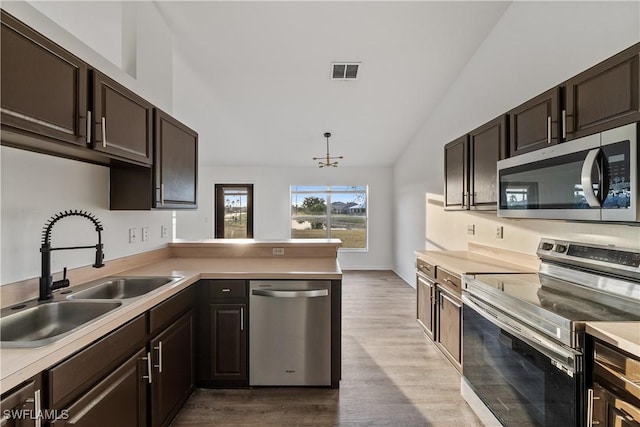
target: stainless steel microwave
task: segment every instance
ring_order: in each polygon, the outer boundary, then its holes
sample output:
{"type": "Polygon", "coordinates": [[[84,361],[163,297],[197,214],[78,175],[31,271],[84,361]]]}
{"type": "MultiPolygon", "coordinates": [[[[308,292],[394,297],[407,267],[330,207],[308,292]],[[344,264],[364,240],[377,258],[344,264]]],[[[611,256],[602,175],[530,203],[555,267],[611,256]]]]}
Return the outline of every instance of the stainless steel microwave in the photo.
{"type": "Polygon", "coordinates": [[[600,221],[640,222],[640,213],[638,175],[638,152],[637,139],[639,122],[503,160],[497,162],[497,184],[499,189],[498,216],[516,218],[535,218],[600,221]]]}

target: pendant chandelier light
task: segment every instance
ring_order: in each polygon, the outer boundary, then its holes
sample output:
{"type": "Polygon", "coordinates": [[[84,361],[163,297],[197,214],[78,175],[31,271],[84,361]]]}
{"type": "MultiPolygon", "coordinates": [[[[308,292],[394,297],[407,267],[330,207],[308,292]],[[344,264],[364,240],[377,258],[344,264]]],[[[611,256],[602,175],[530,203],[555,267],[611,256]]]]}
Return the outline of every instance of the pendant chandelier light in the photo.
{"type": "Polygon", "coordinates": [[[328,167],[338,167],[338,161],[334,159],[343,159],[343,156],[330,156],[329,147],[329,137],[331,137],[331,133],[327,132],[323,135],[327,139],[326,146],[327,144],[326,153],[326,157],[314,157],[313,160],[320,160],[319,164],[319,168],[328,167]]]}

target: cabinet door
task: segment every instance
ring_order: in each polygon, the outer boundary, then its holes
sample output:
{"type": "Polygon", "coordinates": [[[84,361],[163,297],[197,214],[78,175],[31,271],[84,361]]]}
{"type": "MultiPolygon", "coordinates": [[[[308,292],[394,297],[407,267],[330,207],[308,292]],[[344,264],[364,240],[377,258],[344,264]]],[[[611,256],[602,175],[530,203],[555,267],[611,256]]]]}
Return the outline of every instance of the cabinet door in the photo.
{"type": "Polygon", "coordinates": [[[151,394],[151,423],[153,427],[169,425],[193,390],[194,384],[193,343],[193,319],[192,312],[191,310],[151,341],[152,373],[151,394]]]}
{"type": "Polygon", "coordinates": [[[438,341],[445,354],[458,370],[461,370],[461,340],[462,312],[461,305],[456,299],[444,292],[440,291],[438,292],[439,303],[438,341]]]}
{"type": "Polygon", "coordinates": [[[509,112],[510,146],[509,156],[514,156],[559,143],[561,139],[562,125],[560,118],[560,88],[556,87],[522,104],[509,112]]]}
{"type": "Polygon", "coordinates": [[[606,60],[566,82],[566,107],[567,139],[571,139],[605,130],[640,120],[640,110],[639,89],[640,69],[639,64],[640,42],[630,48],[606,60]]]}
{"type": "Polygon", "coordinates": [[[16,129],[30,133],[77,145],[86,146],[87,80],[87,65],[82,61],[3,11],[1,15],[2,26],[0,38],[2,55],[0,57],[1,103],[0,118],[3,130],[16,129]]]}
{"type": "Polygon", "coordinates": [[[129,427],[146,426],[147,398],[147,372],[146,353],[145,349],[140,349],[136,354],[125,362],[116,370],[84,394],[67,408],[57,412],[59,417],[55,422],[54,426],[99,427],[110,427],[114,426],[129,427]]]}
{"type": "Polygon", "coordinates": [[[247,304],[211,304],[209,313],[210,327],[210,366],[211,379],[215,381],[248,381],[247,368],[248,361],[247,344],[247,304]]]}
{"type": "Polygon", "coordinates": [[[418,322],[422,327],[426,335],[432,339],[434,339],[434,330],[435,312],[434,308],[435,296],[434,294],[435,290],[435,285],[422,277],[418,276],[417,283],[417,318],[418,322]]]}
{"type": "Polygon", "coordinates": [[[0,425],[4,427],[38,427],[42,424],[36,422],[32,415],[42,409],[41,391],[39,387],[39,381],[32,380],[12,391],[3,395],[0,404],[0,425]]]}
{"type": "Polygon", "coordinates": [[[93,113],[94,131],[92,139],[94,149],[120,159],[144,165],[150,165],[152,161],[152,130],[153,108],[151,104],[111,79],[93,69],[92,73],[93,83],[93,113]]]}
{"type": "Polygon", "coordinates": [[[476,209],[496,209],[497,203],[497,161],[505,158],[507,145],[506,138],[506,129],[507,125],[506,116],[501,116],[471,132],[469,136],[469,169],[470,173],[469,184],[469,207],[476,209]]]}
{"type": "Polygon", "coordinates": [[[445,163],[444,168],[445,172],[444,205],[445,209],[451,210],[468,209],[468,136],[466,135],[445,145],[444,152],[445,163]]]}
{"type": "Polygon", "coordinates": [[[155,120],[155,187],[154,191],[155,197],[155,207],[172,209],[179,208],[197,208],[197,161],[198,139],[197,133],[163,112],[156,109],[155,120]]]}

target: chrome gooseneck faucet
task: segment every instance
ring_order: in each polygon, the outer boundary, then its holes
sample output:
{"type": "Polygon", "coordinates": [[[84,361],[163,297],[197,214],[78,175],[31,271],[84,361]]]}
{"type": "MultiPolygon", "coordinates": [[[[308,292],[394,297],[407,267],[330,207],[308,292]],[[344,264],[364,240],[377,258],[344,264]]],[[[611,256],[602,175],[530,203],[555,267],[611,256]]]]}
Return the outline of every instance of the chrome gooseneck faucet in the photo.
{"type": "Polygon", "coordinates": [[[63,279],[58,281],[53,281],[51,274],[51,252],[55,250],[96,249],[94,268],[104,267],[103,258],[104,260],[103,245],[101,241],[101,234],[103,228],[100,222],[94,215],[84,211],[74,210],[58,213],[51,217],[44,226],[41,249],[40,248],[42,262],[41,267],[41,275],[39,283],[39,301],[51,299],[53,290],[63,288],[69,286],[69,280],[66,278],[67,268],[63,268],[63,279]],[[80,246],[70,247],[52,248],[50,243],[52,227],[60,220],[72,216],[77,216],[86,218],[93,223],[98,234],[98,243],[93,246],[80,246]]]}

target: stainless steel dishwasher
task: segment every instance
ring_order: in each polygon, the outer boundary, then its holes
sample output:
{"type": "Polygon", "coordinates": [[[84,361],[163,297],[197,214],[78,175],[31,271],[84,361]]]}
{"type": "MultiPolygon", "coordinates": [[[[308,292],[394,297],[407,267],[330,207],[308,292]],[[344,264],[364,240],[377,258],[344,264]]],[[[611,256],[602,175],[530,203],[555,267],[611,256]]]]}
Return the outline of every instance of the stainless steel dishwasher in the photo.
{"type": "Polygon", "coordinates": [[[331,281],[299,281],[253,280],[250,283],[250,316],[249,320],[250,348],[250,386],[331,386],[331,281]]]}

